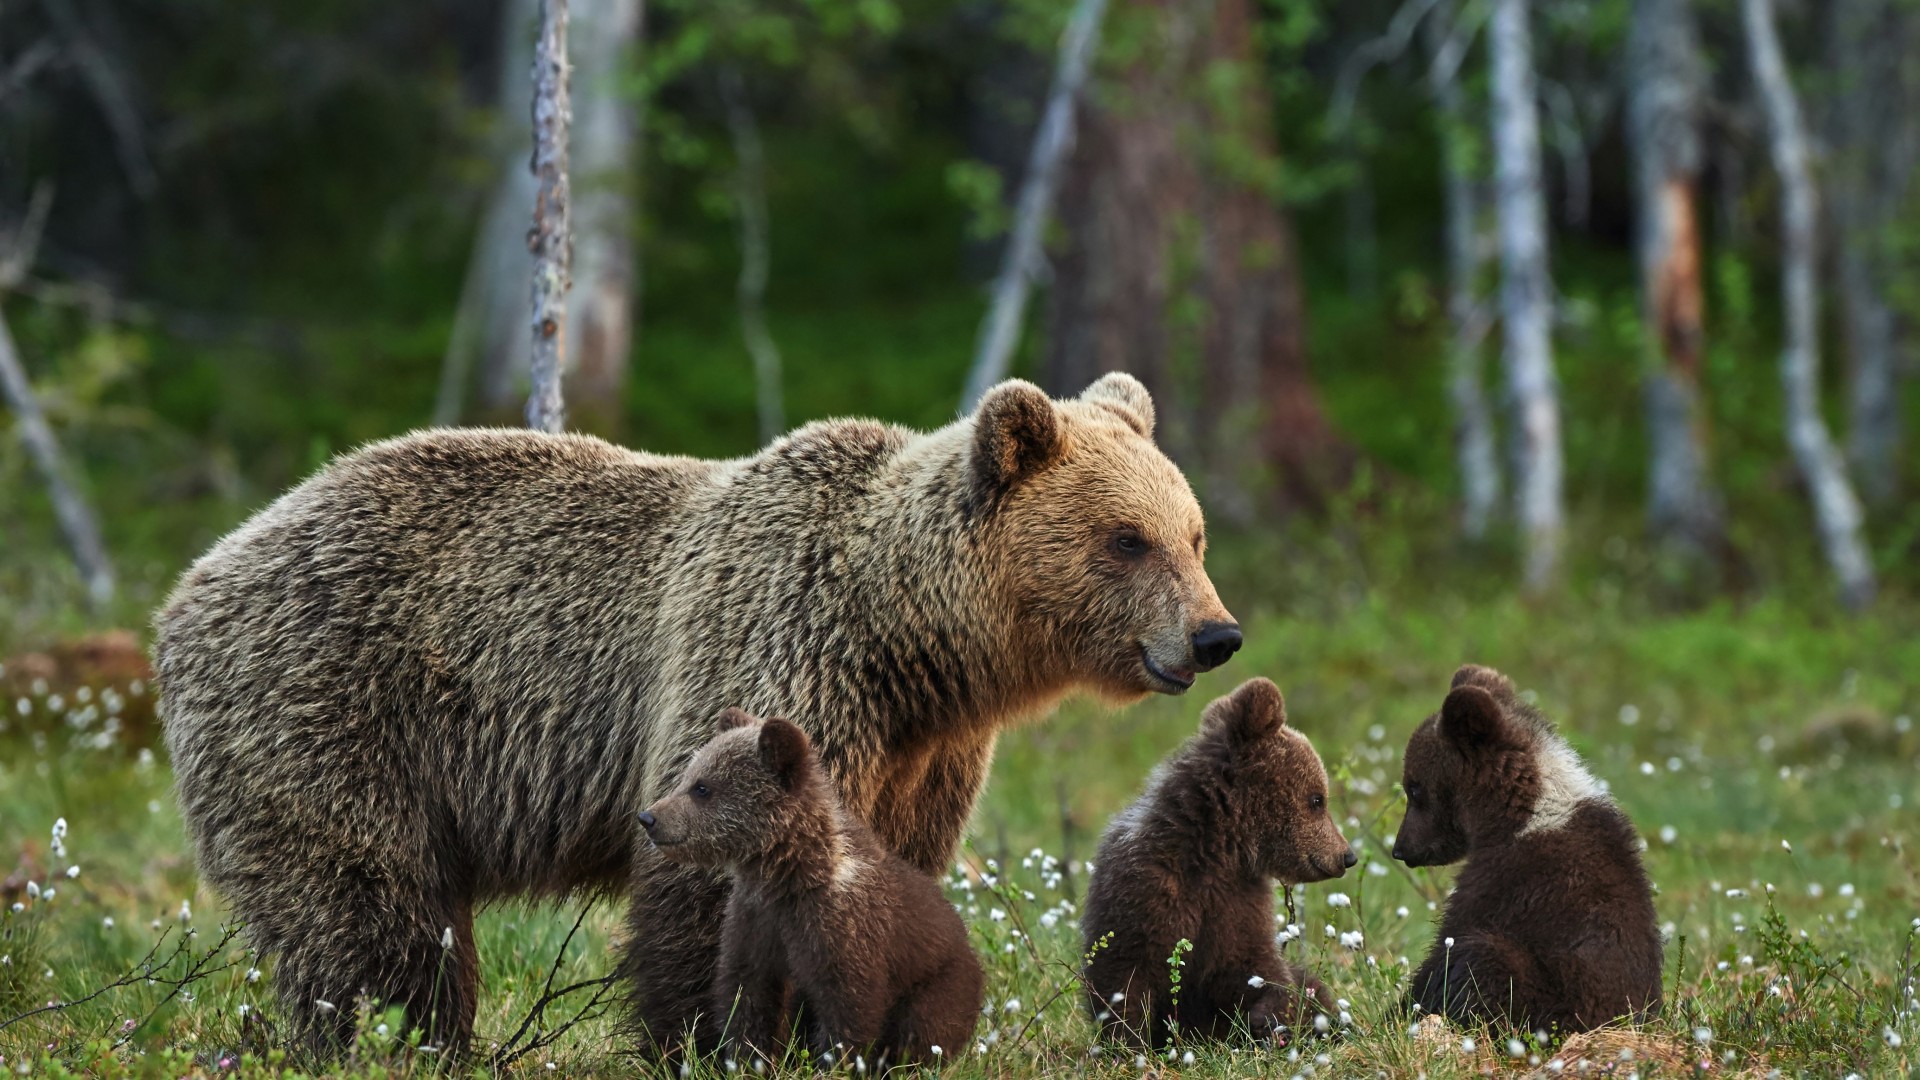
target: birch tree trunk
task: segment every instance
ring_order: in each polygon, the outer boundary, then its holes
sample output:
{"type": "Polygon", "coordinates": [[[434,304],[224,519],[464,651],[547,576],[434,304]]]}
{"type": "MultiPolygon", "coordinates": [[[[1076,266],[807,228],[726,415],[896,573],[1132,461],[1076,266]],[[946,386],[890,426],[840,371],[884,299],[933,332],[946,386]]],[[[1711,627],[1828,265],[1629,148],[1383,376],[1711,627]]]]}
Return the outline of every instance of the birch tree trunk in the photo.
{"type": "Polygon", "coordinates": [[[571,218],[574,249],[566,340],[565,392],[574,428],[617,436],[623,419],[635,321],[638,274],[633,242],[635,178],[638,172],[640,117],[635,98],[622,90],[623,77],[642,34],[643,0],[570,0],[573,119],[570,132],[571,218]]]}
{"type": "Polygon", "coordinates": [[[1060,181],[1060,173],[1074,142],[1075,111],[1098,41],[1108,0],[1078,0],[1061,39],[1059,58],[1043,117],[1034,137],[1011,234],[1004,250],[989,312],[982,324],[974,358],[963,390],[961,413],[972,413],[989,388],[1006,377],[1020,334],[1033,281],[1042,267],[1044,230],[1060,181]]]}
{"type": "Polygon", "coordinates": [[[741,265],[736,296],[743,340],[752,360],[756,387],[756,406],[761,444],[769,442],[785,430],[780,353],[765,321],[765,294],[769,276],[770,248],[765,183],[765,157],[757,123],[738,70],[729,66],[720,72],[719,85],[736,158],[735,198],[740,228],[741,265]]]}
{"type": "Polygon", "coordinates": [[[1700,375],[1704,345],[1704,308],[1697,190],[1703,155],[1698,114],[1704,76],[1690,0],[1635,0],[1628,40],[1628,137],[1634,160],[1643,323],[1647,350],[1644,391],[1649,439],[1648,515],[1655,536],[1677,542],[1698,556],[1724,549],[1724,520],[1720,496],[1710,474],[1706,420],[1700,401],[1700,375]]]}
{"type": "Polygon", "coordinates": [[[567,292],[570,282],[571,246],[568,148],[571,117],[568,56],[568,0],[541,0],[541,30],[535,62],[533,108],[534,147],[533,168],[539,184],[529,242],[533,252],[531,392],[525,407],[528,427],[557,434],[566,428],[562,381],[566,348],[567,292]]]}
{"type": "Polygon", "coordinates": [[[1890,242],[1909,191],[1915,156],[1914,97],[1908,58],[1914,52],[1916,20],[1909,5],[1893,0],[1829,0],[1831,64],[1835,85],[1830,111],[1830,191],[1849,365],[1849,421],[1847,453],[1865,499],[1880,506],[1891,502],[1897,489],[1901,420],[1897,372],[1904,330],[1891,296],[1898,270],[1890,242]]]}
{"type": "Polygon", "coordinates": [[[1772,160],[1781,182],[1782,304],[1785,322],[1781,369],[1786,401],[1786,424],[1789,443],[1811,498],[1821,544],[1837,578],[1844,604],[1857,609],[1870,603],[1875,587],[1873,571],[1861,535],[1861,509],[1821,414],[1819,392],[1817,265],[1818,209],[1803,118],[1778,37],[1771,0],[1741,0],[1750,67],[1765,107],[1772,160]]]}
{"type": "Polygon", "coordinates": [[[1525,586],[1534,593],[1548,588],[1558,579],[1564,536],[1563,464],[1559,406],[1551,343],[1551,297],[1536,88],[1527,0],[1493,0],[1490,30],[1494,137],[1502,275],[1501,304],[1508,391],[1514,416],[1519,470],[1515,481],[1516,510],[1526,541],[1525,586]]]}
{"type": "Polygon", "coordinates": [[[1448,283],[1448,310],[1452,336],[1449,355],[1449,395],[1455,416],[1455,447],[1463,488],[1462,531],[1469,540],[1483,539],[1500,502],[1502,486],[1492,412],[1485,393],[1482,348],[1491,320],[1478,292],[1483,263],[1480,239],[1480,201],[1473,169],[1474,152],[1465,94],[1459,83],[1459,58],[1448,51],[1460,48],[1449,37],[1458,14],[1454,2],[1446,0],[1424,24],[1430,63],[1429,89],[1437,107],[1440,129],[1448,283]]]}
{"type": "Polygon", "coordinates": [[[71,549],[92,606],[98,608],[111,600],[115,587],[113,570],[101,537],[96,517],[72,477],[54,435],[43,414],[4,320],[0,320],[0,392],[15,417],[15,424],[43,476],[58,521],[71,549]]]}

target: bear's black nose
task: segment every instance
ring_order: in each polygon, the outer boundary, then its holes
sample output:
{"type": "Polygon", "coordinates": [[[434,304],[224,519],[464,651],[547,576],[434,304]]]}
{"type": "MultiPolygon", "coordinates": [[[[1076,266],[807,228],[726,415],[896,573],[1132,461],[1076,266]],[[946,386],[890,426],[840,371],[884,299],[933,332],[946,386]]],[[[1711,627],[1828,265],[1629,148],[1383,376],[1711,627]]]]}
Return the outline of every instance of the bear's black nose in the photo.
{"type": "Polygon", "coordinates": [[[651,812],[643,811],[638,814],[638,819],[643,828],[650,831],[656,826],[657,819],[651,812]]]}
{"type": "Polygon", "coordinates": [[[1356,854],[1350,846],[1345,853],[1343,859],[1343,863],[1346,868],[1351,868],[1356,865],[1358,860],[1356,854]]]}
{"type": "Polygon", "coordinates": [[[1241,647],[1243,640],[1242,634],[1237,624],[1221,622],[1206,623],[1191,637],[1196,668],[1202,671],[1210,670],[1223,664],[1241,647]]]}

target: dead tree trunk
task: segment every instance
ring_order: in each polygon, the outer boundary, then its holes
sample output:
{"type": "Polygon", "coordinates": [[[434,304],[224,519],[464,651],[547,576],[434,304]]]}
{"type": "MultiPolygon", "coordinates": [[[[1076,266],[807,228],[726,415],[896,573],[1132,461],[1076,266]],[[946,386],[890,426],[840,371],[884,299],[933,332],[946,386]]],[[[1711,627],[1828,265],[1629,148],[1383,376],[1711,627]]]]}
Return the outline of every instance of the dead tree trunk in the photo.
{"type": "Polygon", "coordinates": [[[1005,378],[1018,342],[1033,281],[1041,268],[1043,231],[1059,185],[1062,166],[1073,146],[1075,110],[1097,43],[1108,0],[1078,0],[1061,41],[1060,54],[1046,108],[1034,140],[1017,206],[1013,230],[1004,251],[989,313],[982,325],[974,359],[963,390],[961,412],[970,414],[993,385],[1005,378]]]}
{"type": "Polygon", "coordinates": [[[1696,193],[1703,157],[1698,114],[1704,76],[1690,0],[1636,0],[1629,33],[1628,134],[1634,158],[1643,321],[1646,341],[1645,399],[1649,438],[1648,514],[1654,533],[1701,556],[1721,551],[1725,538],[1720,496],[1710,474],[1706,420],[1700,401],[1700,371],[1704,347],[1702,256],[1696,193]]]}
{"type": "Polygon", "coordinates": [[[1856,609],[1870,603],[1875,587],[1873,571],[1861,535],[1861,509],[1821,414],[1818,373],[1819,366],[1817,273],[1818,209],[1803,118],[1778,37],[1771,0],[1741,0],[1750,67],[1765,107],[1772,160],[1781,182],[1782,298],[1785,326],[1781,366],[1786,402],[1788,440],[1813,503],[1821,544],[1839,582],[1843,602],[1856,609]]]}
{"type": "Polygon", "coordinates": [[[1515,482],[1516,510],[1526,541],[1525,585],[1532,592],[1550,587],[1558,578],[1564,534],[1563,465],[1559,407],[1551,341],[1551,295],[1536,88],[1527,0],[1494,0],[1490,25],[1494,149],[1502,272],[1501,303],[1508,391],[1515,420],[1519,472],[1515,482]]]}
{"type": "Polygon", "coordinates": [[[111,600],[114,590],[114,575],[94,513],[71,476],[51,427],[47,424],[4,320],[0,320],[0,387],[20,433],[43,476],[58,521],[70,547],[91,604],[97,608],[111,600]]]}
{"type": "Polygon", "coordinates": [[[1429,89],[1437,108],[1440,129],[1448,283],[1448,311],[1452,337],[1449,348],[1449,396],[1455,416],[1455,447],[1462,483],[1462,533],[1471,540],[1483,538],[1500,502],[1502,486],[1492,412],[1484,386],[1483,343],[1491,323],[1490,312],[1478,293],[1483,265],[1478,182],[1472,173],[1473,139],[1465,95],[1457,76],[1466,41],[1456,34],[1457,5],[1446,0],[1424,25],[1429,54],[1429,89]]]}
{"type": "Polygon", "coordinates": [[[528,427],[556,434],[566,428],[562,387],[571,249],[568,149],[571,117],[568,57],[568,0],[541,0],[541,28],[534,71],[533,121],[534,145],[533,168],[539,184],[529,242],[533,252],[531,392],[525,407],[528,427]]]}
{"type": "Polygon", "coordinates": [[[1829,0],[1831,64],[1835,85],[1830,111],[1830,202],[1838,247],[1837,256],[1849,366],[1849,423],[1847,453],[1865,499],[1880,506],[1891,502],[1898,486],[1901,411],[1897,373],[1904,329],[1892,296],[1899,270],[1892,248],[1914,169],[1917,130],[1911,118],[1914,101],[1908,59],[1915,47],[1916,21],[1909,6],[1894,0],[1829,0]]]}
{"type": "Polygon", "coordinates": [[[741,264],[736,293],[742,336],[753,363],[760,439],[764,445],[785,430],[780,353],[765,321],[765,296],[769,274],[769,230],[765,186],[765,157],[757,122],[738,70],[728,66],[719,74],[719,86],[736,159],[735,197],[740,229],[741,264]]]}
{"type": "Polygon", "coordinates": [[[1254,515],[1259,484],[1275,478],[1283,502],[1316,504],[1347,481],[1355,455],[1327,417],[1307,367],[1302,300],[1291,231],[1279,208],[1271,115],[1257,71],[1249,0],[1129,0],[1111,18],[1129,22],[1128,40],[1144,43],[1083,102],[1077,142],[1059,206],[1068,241],[1054,267],[1047,368],[1056,391],[1076,390],[1105,368],[1139,374],[1155,394],[1162,442],[1196,479],[1217,514],[1243,521],[1254,515]],[[1205,89],[1236,87],[1228,100],[1205,89]]]}
{"type": "Polygon", "coordinates": [[[622,90],[623,76],[642,31],[643,0],[570,0],[570,45],[573,68],[569,157],[572,174],[570,215],[574,249],[567,325],[564,385],[572,426],[581,430],[617,436],[623,419],[634,328],[638,275],[633,243],[635,178],[637,174],[640,120],[636,97],[622,90]]]}

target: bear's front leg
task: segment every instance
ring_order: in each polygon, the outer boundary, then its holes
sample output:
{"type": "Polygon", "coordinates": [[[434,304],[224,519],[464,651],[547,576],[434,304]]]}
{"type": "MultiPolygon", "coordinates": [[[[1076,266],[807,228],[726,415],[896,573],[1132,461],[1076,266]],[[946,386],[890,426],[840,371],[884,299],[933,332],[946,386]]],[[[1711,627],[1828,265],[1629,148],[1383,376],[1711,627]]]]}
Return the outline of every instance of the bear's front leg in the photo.
{"type": "Polygon", "coordinates": [[[870,825],[885,844],[914,867],[938,879],[947,873],[988,773],[997,736],[991,731],[952,737],[928,751],[924,760],[906,762],[895,776],[889,778],[868,813],[870,825]]]}
{"type": "Polygon", "coordinates": [[[637,854],[627,921],[627,944],[618,969],[630,991],[630,1021],[644,1048],[664,1056],[676,1054],[691,1037],[699,1045],[713,1045],[718,1039],[720,1018],[712,1015],[710,991],[717,968],[722,925],[730,888],[728,880],[709,870],[670,865],[649,845],[637,854]]]}
{"type": "Polygon", "coordinates": [[[717,975],[713,987],[713,1014],[721,1028],[720,1042],[724,1053],[731,1057],[734,1047],[744,1045],[749,1052],[778,1063],[787,1044],[791,982],[779,923],[764,910],[741,902],[737,895],[729,902],[717,975]]]}

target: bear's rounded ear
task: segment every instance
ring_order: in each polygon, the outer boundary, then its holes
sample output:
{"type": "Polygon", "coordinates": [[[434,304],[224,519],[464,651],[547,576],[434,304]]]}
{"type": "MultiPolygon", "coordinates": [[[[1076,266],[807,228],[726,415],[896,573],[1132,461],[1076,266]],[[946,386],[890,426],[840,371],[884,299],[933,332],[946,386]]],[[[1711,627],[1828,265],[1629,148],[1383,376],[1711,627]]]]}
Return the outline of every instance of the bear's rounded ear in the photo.
{"type": "Polygon", "coordinates": [[[1057,461],[1064,451],[1064,439],[1055,405],[1045,393],[1033,384],[1015,379],[996,385],[982,400],[976,414],[974,465],[977,478],[991,491],[1002,492],[1057,461]]]}
{"type": "Polygon", "coordinates": [[[1482,686],[1469,684],[1452,690],[1443,703],[1438,727],[1442,737],[1462,751],[1472,751],[1500,746],[1510,742],[1508,725],[1503,710],[1493,694],[1482,686]]]}
{"type": "Polygon", "coordinates": [[[811,751],[808,737],[798,726],[783,718],[770,718],[762,724],[758,740],[759,753],[762,763],[777,779],[783,788],[791,791],[806,773],[811,751]]]}
{"type": "Polygon", "coordinates": [[[1285,726],[1286,716],[1284,699],[1278,687],[1269,679],[1258,677],[1248,680],[1229,695],[1215,700],[1203,712],[1201,732],[1220,731],[1237,743],[1248,744],[1267,738],[1285,726]]]}
{"type": "Polygon", "coordinates": [[[1485,666],[1470,663],[1462,666],[1455,672],[1451,682],[1451,688],[1456,689],[1466,686],[1479,686],[1496,697],[1513,698],[1517,696],[1517,689],[1511,680],[1499,671],[1485,666]]]}
{"type": "Polygon", "coordinates": [[[1103,376],[1088,387],[1080,396],[1080,401],[1102,406],[1114,412],[1141,436],[1151,439],[1156,421],[1155,407],[1147,388],[1135,376],[1122,372],[1113,372],[1103,376]]]}
{"type": "Polygon", "coordinates": [[[717,732],[724,733],[741,727],[750,726],[756,722],[755,718],[744,710],[738,707],[728,707],[719,714],[716,722],[717,732]]]}

